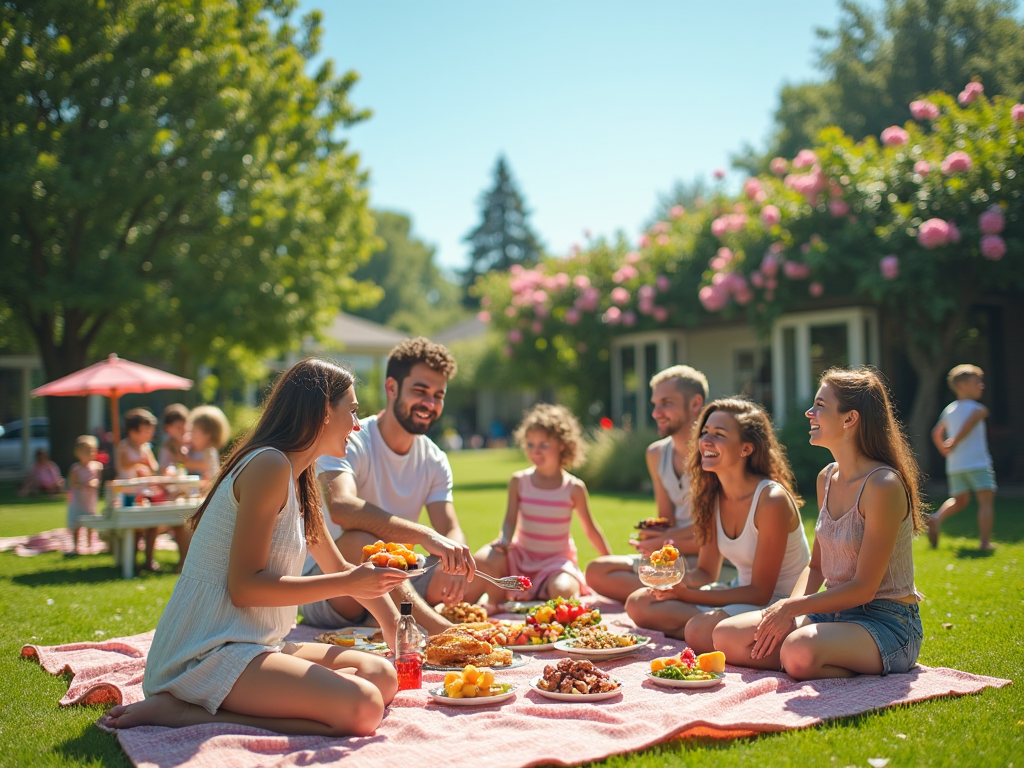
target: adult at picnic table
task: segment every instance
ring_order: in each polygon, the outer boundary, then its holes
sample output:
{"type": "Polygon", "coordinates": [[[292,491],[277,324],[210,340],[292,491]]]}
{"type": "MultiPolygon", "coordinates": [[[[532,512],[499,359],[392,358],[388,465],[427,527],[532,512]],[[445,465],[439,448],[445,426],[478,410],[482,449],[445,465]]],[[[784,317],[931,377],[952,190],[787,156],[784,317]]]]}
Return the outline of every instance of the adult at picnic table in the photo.
{"type": "Polygon", "coordinates": [[[397,676],[390,662],[372,654],[318,643],[292,643],[283,639],[295,623],[296,604],[342,594],[358,602],[378,620],[389,645],[395,647],[398,613],[387,594],[408,577],[401,570],[346,563],[324,528],[314,462],[321,453],[344,457],[348,438],[357,424],[353,375],[330,361],[309,359],[297,363],[276,383],[257,425],[221,469],[210,493],[190,521],[196,527],[188,559],[156,629],[146,663],[143,702],[115,706],[98,722],[103,729],[118,729],[146,725],[178,727],[208,723],[234,723],[289,734],[340,736],[373,734],[397,690],[397,676]],[[313,577],[299,576],[307,549],[324,573],[313,577]]]}
{"type": "MultiPolygon", "coordinates": [[[[398,344],[390,353],[386,369],[386,409],[361,421],[351,437],[346,456],[321,456],[316,465],[325,495],[325,516],[327,528],[342,554],[353,563],[362,561],[362,548],[379,540],[418,545],[431,554],[426,565],[442,564],[400,585],[391,596],[396,602],[412,602],[415,619],[432,635],[453,625],[432,609],[435,604],[460,602],[476,566],[453,505],[453,479],[447,455],[425,434],[442,414],[447,384],[456,371],[455,360],[444,346],[419,336],[398,344]],[[417,522],[425,506],[433,529],[417,522]]],[[[300,607],[304,623],[317,627],[334,628],[365,625],[371,618],[360,603],[343,595],[307,604],[300,607]]],[[[319,574],[318,566],[307,559],[305,573],[319,574]]]]}
{"type": "Polygon", "coordinates": [[[715,626],[726,618],[758,609],[788,596],[810,559],[810,551],[797,507],[803,503],[795,494],[793,474],[766,412],[752,401],[736,398],[717,399],[704,408],[695,426],[698,436],[690,460],[693,523],[700,546],[697,567],[685,573],[682,583],[665,590],[639,589],[626,600],[626,611],[635,623],[683,639],[698,653],[713,651],[712,633],[715,626]],[[738,569],[738,577],[733,584],[717,584],[725,555],[738,569]]]}
{"type": "Polygon", "coordinates": [[[798,680],[907,672],[915,666],[924,634],[917,604],[922,597],[915,587],[912,539],[923,527],[923,504],[919,495],[920,471],[903,429],[896,417],[886,385],[874,369],[846,370],[834,367],[823,374],[814,402],[806,414],[810,422],[810,443],[830,449],[834,459],[818,476],[817,488],[819,512],[811,560],[789,597],[762,610],[724,620],[713,630],[713,644],[735,665],[785,671],[798,680]]]}
{"type": "Polygon", "coordinates": [[[596,558],[589,563],[585,572],[586,583],[594,592],[622,602],[643,586],[637,574],[640,561],[670,540],[683,556],[689,556],[688,565],[694,566],[699,547],[692,525],[689,462],[689,446],[694,423],[708,399],[708,383],[704,374],[687,365],[675,365],[655,374],[650,381],[652,413],[660,437],[646,449],[646,463],[653,484],[657,517],[667,520],[668,528],[642,530],[637,533],[637,555],[609,555],[596,558]]]}

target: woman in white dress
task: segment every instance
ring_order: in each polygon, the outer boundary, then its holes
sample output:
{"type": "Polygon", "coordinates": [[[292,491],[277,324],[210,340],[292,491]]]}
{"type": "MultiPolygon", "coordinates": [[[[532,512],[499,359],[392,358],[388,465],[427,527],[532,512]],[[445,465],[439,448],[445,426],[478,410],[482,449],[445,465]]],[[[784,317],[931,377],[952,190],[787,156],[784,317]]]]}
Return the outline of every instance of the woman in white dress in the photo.
{"type": "Polygon", "coordinates": [[[101,727],[116,729],[145,725],[180,726],[217,722],[250,725],[282,733],[338,736],[373,734],[398,687],[392,664],[375,655],[317,643],[296,644],[283,640],[295,622],[297,605],[345,595],[358,599],[378,621],[393,649],[399,614],[387,595],[407,577],[400,571],[346,563],[325,529],[314,463],[320,454],[344,456],[349,435],[358,425],[352,375],[332,362],[308,358],[285,373],[274,388],[257,425],[226,462],[205,502],[190,521],[196,530],[182,573],[157,627],[147,663],[143,687],[147,699],[129,706],[115,706],[100,722],[101,727]],[[307,547],[324,574],[300,577],[307,547]]]}

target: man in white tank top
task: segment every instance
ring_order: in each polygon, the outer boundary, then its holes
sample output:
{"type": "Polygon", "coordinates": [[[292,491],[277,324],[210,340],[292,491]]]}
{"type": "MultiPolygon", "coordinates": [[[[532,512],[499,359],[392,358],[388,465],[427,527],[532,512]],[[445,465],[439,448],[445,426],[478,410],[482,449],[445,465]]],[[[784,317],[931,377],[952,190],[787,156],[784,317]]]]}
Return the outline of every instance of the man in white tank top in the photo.
{"type": "Polygon", "coordinates": [[[599,557],[588,564],[586,578],[589,587],[600,594],[622,601],[642,586],[635,572],[641,555],[648,555],[662,546],[666,539],[671,539],[683,555],[695,556],[699,549],[692,529],[689,473],[687,449],[693,426],[708,397],[708,385],[705,375],[689,366],[677,365],[659,372],[650,380],[652,415],[661,438],[650,445],[646,452],[646,461],[654,489],[657,517],[663,518],[667,525],[639,530],[635,545],[639,555],[599,557]]]}
{"type": "MultiPolygon", "coordinates": [[[[326,525],[347,562],[361,563],[363,546],[378,541],[418,544],[431,554],[427,566],[439,561],[441,566],[405,583],[391,594],[396,603],[413,602],[415,619],[433,635],[452,625],[430,606],[462,600],[466,576],[476,567],[454,510],[452,491],[452,473],[446,454],[425,434],[442,414],[448,378],[455,373],[455,362],[445,347],[420,337],[400,343],[390,354],[385,385],[387,404],[385,410],[360,422],[360,430],[352,434],[345,457],[321,456],[316,468],[323,487],[326,525]],[[425,506],[432,527],[417,522],[425,506]]],[[[367,623],[370,617],[353,598],[342,597],[300,607],[305,624],[334,628],[367,623]]],[[[307,574],[320,572],[309,558],[303,572],[307,574]]]]}

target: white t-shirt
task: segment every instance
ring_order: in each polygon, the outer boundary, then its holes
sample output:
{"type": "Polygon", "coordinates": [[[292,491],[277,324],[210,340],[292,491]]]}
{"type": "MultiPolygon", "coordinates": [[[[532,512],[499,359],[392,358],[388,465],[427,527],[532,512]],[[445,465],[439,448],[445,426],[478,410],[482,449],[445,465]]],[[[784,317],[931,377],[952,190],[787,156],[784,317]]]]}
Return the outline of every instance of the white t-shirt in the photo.
{"type": "MultiPolygon", "coordinates": [[[[963,439],[946,457],[946,469],[948,473],[990,468],[993,462],[988,451],[986,421],[983,419],[977,423],[963,439]]],[[[947,439],[956,436],[971,415],[984,406],[973,400],[965,399],[952,402],[943,410],[938,423],[944,426],[947,439]]]]}
{"type": "MultiPolygon", "coordinates": [[[[409,452],[404,455],[397,454],[389,448],[380,433],[376,414],[360,421],[361,430],[350,435],[345,457],[320,456],[316,464],[317,475],[333,471],[348,472],[354,476],[359,498],[391,514],[416,523],[425,505],[436,502],[453,501],[453,476],[447,455],[426,435],[417,435],[409,452]]],[[[330,517],[325,500],[324,513],[327,529],[333,539],[337,539],[343,531],[330,517]]],[[[314,561],[308,555],[303,571],[308,571],[314,561]]]]}

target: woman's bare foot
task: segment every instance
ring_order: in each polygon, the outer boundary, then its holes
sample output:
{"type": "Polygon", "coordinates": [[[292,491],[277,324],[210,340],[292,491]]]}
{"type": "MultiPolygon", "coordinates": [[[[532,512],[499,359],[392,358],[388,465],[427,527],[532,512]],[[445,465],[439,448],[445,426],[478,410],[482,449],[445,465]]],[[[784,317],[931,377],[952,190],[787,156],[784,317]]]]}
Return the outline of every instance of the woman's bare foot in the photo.
{"type": "Polygon", "coordinates": [[[160,693],[133,704],[113,706],[96,724],[104,730],[124,729],[145,725],[173,727],[182,727],[207,722],[212,718],[207,711],[201,707],[180,700],[168,693],[160,693]]]}

